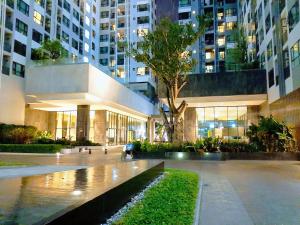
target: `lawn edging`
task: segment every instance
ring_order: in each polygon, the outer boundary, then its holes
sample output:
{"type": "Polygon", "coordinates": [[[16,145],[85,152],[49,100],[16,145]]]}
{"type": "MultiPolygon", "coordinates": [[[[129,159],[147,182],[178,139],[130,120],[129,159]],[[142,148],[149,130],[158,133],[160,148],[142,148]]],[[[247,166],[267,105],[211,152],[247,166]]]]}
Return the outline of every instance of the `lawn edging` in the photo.
{"type": "Polygon", "coordinates": [[[56,153],[61,151],[62,147],[62,145],[54,144],[0,144],[0,152],[17,153],[44,153],[42,154],[49,153],[56,153]]]}

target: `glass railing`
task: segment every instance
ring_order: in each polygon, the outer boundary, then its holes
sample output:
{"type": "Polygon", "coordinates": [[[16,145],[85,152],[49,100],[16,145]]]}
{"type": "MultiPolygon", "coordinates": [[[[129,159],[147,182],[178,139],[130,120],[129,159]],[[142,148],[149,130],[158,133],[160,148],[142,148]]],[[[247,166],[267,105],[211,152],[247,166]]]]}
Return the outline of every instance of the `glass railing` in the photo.
{"type": "Polygon", "coordinates": [[[9,7],[14,8],[14,0],[7,0],[6,2],[9,7]]]}
{"type": "Polygon", "coordinates": [[[61,65],[80,64],[90,64],[94,66],[101,71],[110,76],[112,76],[112,74],[110,70],[107,67],[99,65],[96,65],[96,63],[92,62],[87,59],[83,58],[60,58],[62,59],[48,60],[50,59],[42,60],[33,60],[31,61],[29,66],[42,66],[57,65],[61,65]]]}
{"type": "Polygon", "coordinates": [[[8,65],[3,65],[2,68],[2,73],[6,75],[9,75],[10,71],[10,69],[8,65]]]}
{"type": "Polygon", "coordinates": [[[5,22],[5,27],[11,30],[12,30],[13,26],[13,23],[11,21],[7,20],[5,22]]]}
{"type": "Polygon", "coordinates": [[[4,50],[8,52],[11,52],[11,44],[9,43],[4,42],[4,50]]]}

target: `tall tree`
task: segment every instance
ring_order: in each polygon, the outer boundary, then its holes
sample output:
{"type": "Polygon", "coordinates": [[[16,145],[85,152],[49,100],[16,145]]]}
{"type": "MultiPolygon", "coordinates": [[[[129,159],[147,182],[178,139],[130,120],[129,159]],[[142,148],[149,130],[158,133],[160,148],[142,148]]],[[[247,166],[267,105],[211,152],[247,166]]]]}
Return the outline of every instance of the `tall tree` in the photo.
{"type": "Polygon", "coordinates": [[[48,40],[43,42],[41,47],[33,50],[32,55],[32,59],[35,60],[39,60],[52,59],[54,60],[60,58],[67,57],[68,55],[67,50],[64,49],[60,41],[59,40],[55,40],[51,41],[52,40],[48,40]]]}
{"type": "Polygon", "coordinates": [[[138,47],[131,46],[129,53],[137,62],[141,62],[151,69],[154,75],[159,79],[159,84],[164,86],[169,111],[167,114],[161,106],[160,110],[164,123],[165,128],[170,142],[175,142],[179,143],[183,141],[183,115],[187,107],[186,101],[182,101],[180,105],[176,104],[176,101],[182,88],[188,83],[187,74],[192,71],[196,64],[196,60],[192,58],[192,53],[188,48],[197,41],[198,38],[204,34],[207,21],[205,18],[199,17],[198,24],[200,24],[196,26],[191,23],[181,25],[172,22],[168,19],[162,19],[154,31],[145,34],[143,40],[138,43],[138,47]]]}

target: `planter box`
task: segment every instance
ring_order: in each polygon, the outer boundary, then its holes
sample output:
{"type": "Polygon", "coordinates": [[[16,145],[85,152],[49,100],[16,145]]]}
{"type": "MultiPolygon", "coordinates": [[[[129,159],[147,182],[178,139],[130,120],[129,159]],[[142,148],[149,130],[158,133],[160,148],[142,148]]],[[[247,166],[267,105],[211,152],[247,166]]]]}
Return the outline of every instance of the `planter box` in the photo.
{"type": "Polygon", "coordinates": [[[279,152],[271,153],[259,152],[247,153],[243,152],[239,153],[221,152],[212,153],[206,152],[202,153],[190,152],[140,152],[138,153],[134,153],[133,158],[136,159],[159,159],[182,160],[213,160],[217,161],[230,160],[281,160],[300,161],[300,152],[279,152]]]}
{"type": "Polygon", "coordinates": [[[104,151],[104,146],[77,146],[73,148],[65,148],[61,150],[61,153],[64,154],[71,154],[80,153],[80,151],[79,151],[81,148],[81,151],[88,151],[88,149],[91,149],[93,151],[104,151]]]}

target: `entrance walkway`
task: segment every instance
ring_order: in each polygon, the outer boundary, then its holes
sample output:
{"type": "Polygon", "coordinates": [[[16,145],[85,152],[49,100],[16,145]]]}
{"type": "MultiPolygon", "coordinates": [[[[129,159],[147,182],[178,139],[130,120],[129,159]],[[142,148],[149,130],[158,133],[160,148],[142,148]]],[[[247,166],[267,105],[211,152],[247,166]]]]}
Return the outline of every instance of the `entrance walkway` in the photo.
{"type": "Polygon", "coordinates": [[[188,169],[197,171],[201,177],[202,185],[202,194],[199,225],[294,225],[299,224],[300,218],[300,162],[268,161],[237,161],[215,162],[191,161],[167,161],[165,166],[168,167],[188,169]]]}

